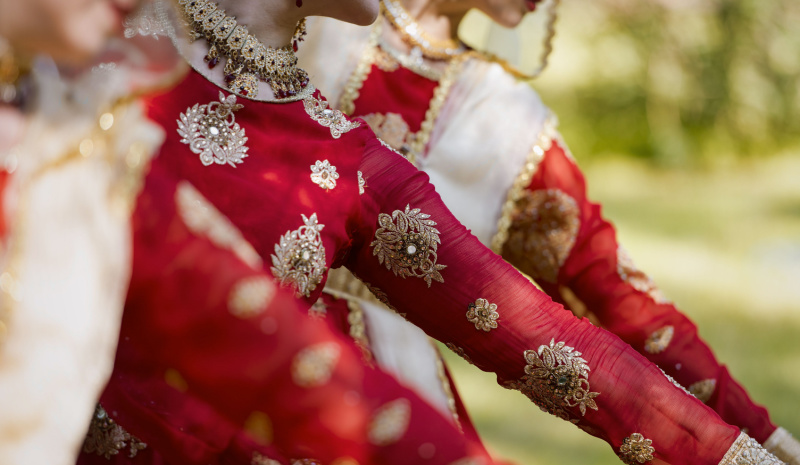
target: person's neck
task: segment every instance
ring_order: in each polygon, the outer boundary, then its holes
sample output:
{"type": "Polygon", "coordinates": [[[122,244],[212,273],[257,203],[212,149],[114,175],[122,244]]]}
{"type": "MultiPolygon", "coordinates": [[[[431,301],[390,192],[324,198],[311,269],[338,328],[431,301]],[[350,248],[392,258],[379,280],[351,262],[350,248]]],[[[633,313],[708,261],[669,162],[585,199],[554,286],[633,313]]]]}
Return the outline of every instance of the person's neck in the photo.
{"type": "Polygon", "coordinates": [[[458,6],[458,2],[445,2],[437,0],[401,0],[402,5],[416,20],[419,25],[426,34],[435,39],[444,40],[458,40],[457,32],[460,24],[468,10],[458,6]]]}

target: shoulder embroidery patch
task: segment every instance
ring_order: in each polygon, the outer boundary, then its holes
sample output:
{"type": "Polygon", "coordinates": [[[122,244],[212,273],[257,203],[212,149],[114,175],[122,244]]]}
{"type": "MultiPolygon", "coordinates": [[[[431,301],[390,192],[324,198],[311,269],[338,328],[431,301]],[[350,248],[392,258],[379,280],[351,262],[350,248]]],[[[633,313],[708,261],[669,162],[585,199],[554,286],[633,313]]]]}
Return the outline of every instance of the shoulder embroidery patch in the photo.
{"type": "Polygon", "coordinates": [[[216,164],[235,166],[242,163],[247,156],[248,148],[245,144],[248,140],[243,129],[235,121],[234,112],[244,107],[238,103],[235,95],[226,96],[220,91],[220,101],[202,105],[196,104],[179,115],[177,132],[182,137],[181,142],[188,145],[193,153],[199,154],[201,163],[205,166],[216,164]]]}

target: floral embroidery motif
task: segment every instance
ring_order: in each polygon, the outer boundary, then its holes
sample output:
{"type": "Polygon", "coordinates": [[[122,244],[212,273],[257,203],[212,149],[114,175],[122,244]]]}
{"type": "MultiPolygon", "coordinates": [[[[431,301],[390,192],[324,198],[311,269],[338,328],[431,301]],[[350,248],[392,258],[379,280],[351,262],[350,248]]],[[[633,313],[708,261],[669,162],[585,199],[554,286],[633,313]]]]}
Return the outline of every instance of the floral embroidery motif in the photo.
{"type": "Polygon", "coordinates": [[[355,128],[360,127],[360,122],[356,121],[351,121],[339,110],[330,109],[328,102],[322,99],[311,96],[303,100],[305,110],[312,119],[321,125],[330,129],[332,137],[336,139],[340,138],[342,134],[344,134],[355,128]]]}
{"type": "Polygon", "coordinates": [[[617,252],[617,271],[622,280],[630,284],[633,288],[650,296],[657,304],[669,304],[670,302],[656,286],[654,282],[644,273],[635,266],[631,257],[623,247],[619,246],[617,252]]]}
{"type": "Polygon", "coordinates": [[[365,180],[361,171],[357,171],[358,179],[358,183],[359,195],[363,195],[365,192],[365,188],[366,184],[365,180]]]}
{"type": "Polygon", "coordinates": [[[318,223],[317,216],[315,212],[309,219],[305,215],[301,215],[304,225],[293,231],[288,231],[280,239],[279,243],[275,245],[275,252],[272,256],[272,272],[282,285],[294,286],[298,297],[302,296],[309,297],[311,293],[322,280],[326,265],[326,255],[319,232],[325,227],[318,223]]]}
{"type": "Polygon", "coordinates": [[[244,238],[239,230],[200,193],[189,182],[182,181],[178,184],[175,196],[175,201],[178,213],[185,224],[194,234],[206,237],[217,246],[231,251],[245,263],[254,268],[261,268],[262,260],[260,256],[248,241],[244,238]]]}
{"type": "Polygon", "coordinates": [[[498,325],[496,321],[499,317],[496,304],[490,303],[485,299],[479,298],[474,303],[470,303],[469,308],[466,314],[468,321],[474,324],[476,329],[488,332],[498,327],[498,325]]]}
{"type": "Polygon", "coordinates": [[[624,439],[623,444],[621,445],[619,455],[623,462],[629,465],[643,464],[654,459],[653,454],[655,450],[651,445],[653,440],[646,439],[639,433],[635,433],[624,439]]]}
{"type": "Polygon", "coordinates": [[[512,383],[511,387],[521,391],[543,410],[575,424],[578,420],[572,420],[566,408],[578,406],[582,416],[585,415],[587,407],[595,410],[599,410],[594,400],[600,393],[590,391],[590,384],[588,380],[588,375],[590,368],[585,360],[580,357],[581,353],[566,345],[564,341],[557,343],[552,339],[549,346],[543,345],[538,348],[538,352],[533,350],[525,351],[524,356],[527,364],[525,368],[526,375],[520,381],[512,383]]]}
{"type": "Polygon", "coordinates": [[[243,278],[232,288],[228,300],[228,310],[235,316],[241,318],[250,318],[256,316],[264,311],[272,300],[275,293],[275,286],[269,278],[262,276],[243,278]]]}
{"type": "Polygon", "coordinates": [[[391,216],[387,214],[379,214],[378,221],[380,227],[375,234],[375,239],[370,245],[374,247],[373,255],[378,257],[379,263],[383,264],[397,276],[404,278],[408,276],[423,278],[430,288],[433,279],[443,284],[444,280],[439,271],[447,267],[437,263],[437,249],[440,242],[439,231],[435,228],[436,224],[427,214],[421,213],[420,209],[412,209],[407,205],[405,211],[395,210],[391,216]]]}
{"type": "Polygon", "coordinates": [[[690,393],[696,397],[704,403],[708,402],[712,396],[715,390],[716,384],[716,379],[707,379],[694,383],[688,388],[690,393]]]}
{"type": "Polygon", "coordinates": [[[382,406],[375,412],[368,428],[368,438],[371,443],[377,446],[386,446],[397,442],[405,433],[409,424],[411,412],[410,401],[401,398],[390,402],[382,406]]]}
{"type": "Polygon", "coordinates": [[[463,359],[468,363],[472,365],[476,365],[474,363],[469,356],[465,353],[464,349],[461,348],[452,343],[445,343],[446,347],[452,351],[463,359]]]}
{"type": "Polygon", "coordinates": [[[664,326],[651,334],[651,336],[646,340],[644,348],[647,353],[656,354],[663,352],[669,345],[674,335],[674,326],[664,326]]]}
{"type": "Polygon", "coordinates": [[[308,347],[299,352],[294,358],[292,366],[292,380],[299,386],[305,388],[319,387],[327,383],[331,377],[340,355],[340,348],[336,343],[330,342],[325,342],[308,347]]]}
{"type": "Polygon", "coordinates": [[[200,155],[200,161],[205,166],[216,164],[235,166],[242,163],[249,149],[245,144],[248,139],[245,135],[245,131],[235,120],[234,112],[242,108],[242,104],[237,104],[235,95],[226,96],[220,91],[220,101],[202,105],[196,104],[180,114],[177,132],[182,138],[180,142],[188,144],[192,152],[200,155]]]}
{"type": "Polygon", "coordinates": [[[771,454],[765,449],[755,440],[749,437],[746,433],[742,432],[719,463],[719,465],[784,465],[784,463],[771,454]]]}
{"type": "Polygon", "coordinates": [[[379,113],[372,113],[362,117],[367,123],[379,139],[383,141],[391,148],[396,151],[408,150],[411,134],[409,126],[400,114],[394,113],[381,114],[379,113]]]}
{"type": "Polygon", "coordinates": [[[131,435],[110,418],[105,410],[98,404],[96,407],[88,432],[83,445],[83,452],[88,453],[94,453],[107,459],[109,459],[127,447],[129,448],[129,457],[134,458],[140,450],[146,449],[147,445],[135,437],[131,435]]]}
{"type": "Polygon", "coordinates": [[[557,189],[526,191],[516,203],[511,216],[511,223],[508,230],[508,238],[503,246],[502,255],[532,277],[542,279],[548,282],[557,282],[559,272],[574,246],[580,227],[580,210],[574,198],[557,189]]]}
{"type": "Polygon", "coordinates": [[[310,176],[312,181],[320,187],[327,190],[334,189],[336,186],[336,181],[339,177],[339,175],[336,171],[336,167],[330,164],[327,159],[323,161],[316,161],[315,165],[310,166],[312,173],[310,176]]]}

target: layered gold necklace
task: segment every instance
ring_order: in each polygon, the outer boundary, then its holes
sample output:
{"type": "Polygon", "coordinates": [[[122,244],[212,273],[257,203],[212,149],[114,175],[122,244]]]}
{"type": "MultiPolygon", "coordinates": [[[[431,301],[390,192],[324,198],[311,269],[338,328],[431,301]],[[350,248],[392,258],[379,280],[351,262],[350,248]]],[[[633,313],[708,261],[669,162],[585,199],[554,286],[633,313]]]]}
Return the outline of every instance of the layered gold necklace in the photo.
{"type": "Polygon", "coordinates": [[[453,58],[465,53],[469,49],[461,42],[451,39],[435,39],[425,32],[413,16],[402,6],[398,0],[381,0],[381,10],[383,15],[399,33],[404,41],[412,47],[412,55],[418,54],[427,58],[437,60],[444,60],[453,58]]]}
{"type": "Polygon", "coordinates": [[[297,59],[291,44],[277,49],[265,45],[249,32],[245,26],[238,24],[234,18],[229,16],[216,4],[208,0],[178,0],[190,25],[193,40],[203,38],[211,45],[205,59],[211,69],[218,65],[221,58],[226,59],[224,70],[226,83],[231,92],[254,99],[258,93],[258,82],[263,81],[269,84],[276,96],[281,99],[295,97],[310,83],[307,73],[297,66],[297,59]]]}

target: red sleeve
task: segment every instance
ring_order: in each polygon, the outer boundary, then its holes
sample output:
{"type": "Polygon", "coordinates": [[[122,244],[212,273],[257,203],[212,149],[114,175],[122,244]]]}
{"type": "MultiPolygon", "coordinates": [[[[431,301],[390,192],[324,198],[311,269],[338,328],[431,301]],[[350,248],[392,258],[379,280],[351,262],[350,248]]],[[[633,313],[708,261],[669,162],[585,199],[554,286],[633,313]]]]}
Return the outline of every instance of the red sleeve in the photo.
{"type": "Polygon", "coordinates": [[[776,428],[770,421],[767,411],[753,402],[742,387],[716,359],[707,344],[698,336],[696,326],[669,301],[646,275],[637,269],[617,240],[614,226],[602,217],[600,206],[587,199],[585,179],[577,166],[559,142],[554,142],[542,161],[527,190],[518,202],[503,254],[507,260],[535,279],[549,295],[559,299],[573,295],[595,315],[602,326],[615,334],[661,368],[717,412],[728,423],[745,429],[754,438],[763,444],[776,428]]]}
{"type": "Polygon", "coordinates": [[[361,170],[366,180],[362,218],[347,266],[381,298],[433,337],[444,342],[481,369],[497,373],[498,381],[508,388],[520,390],[540,408],[573,423],[589,433],[607,441],[627,461],[642,463],[655,457],[673,464],[718,464],[739,435],[738,429],[723,422],[713,411],[669,381],[661,371],[616,336],[576,318],[535,287],[503,259],[489,251],[450,214],[424,175],[377,142],[368,144],[361,170]]]}

